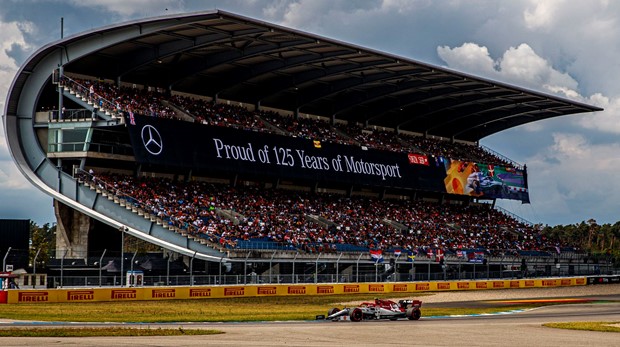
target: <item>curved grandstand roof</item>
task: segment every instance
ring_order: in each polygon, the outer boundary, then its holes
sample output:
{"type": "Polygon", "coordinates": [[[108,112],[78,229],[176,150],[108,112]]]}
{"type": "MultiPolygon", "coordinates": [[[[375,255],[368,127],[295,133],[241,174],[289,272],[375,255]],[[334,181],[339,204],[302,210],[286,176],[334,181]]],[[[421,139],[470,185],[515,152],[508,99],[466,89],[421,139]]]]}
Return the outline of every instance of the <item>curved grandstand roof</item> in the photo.
{"type": "Polygon", "coordinates": [[[65,71],[133,83],[169,88],[176,91],[197,94],[338,119],[472,141],[514,126],[542,119],[575,113],[595,111],[599,108],[460,73],[439,67],[220,11],[212,11],[147,19],[100,28],[57,41],[38,50],[21,66],[10,87],[5,106],[4,128],[11,155],[26,178],[46,193],[67,206],[125,232],[179,253],[221,262],[226,255],[167,229],[106,199],[99,198],[99,193],[78,182],[68,170],[63,171],[61,160],[51,160],[46,150],[47,129],[36,114],[46,87],[50,90],[52,71],[62,65],[65,71]]]}
{"type": "Polygon", "coordinates": [[[58,42],[57,46],[74,45],[81,41],[93,45],[103,36],[121,35],[128,28],[139,28],[141,35],[98,47],[79,59],[70,60],[64,67],[68,71],[128,82],[168,88],[177,91],[203,95],[320,116],[463,140],[476,141],[488,135],[525,123],[563,115],[600,110],[599,108],[461,73],[444,68],[225,12],[213,11],[135,21],[99,29],[58,42]]]}

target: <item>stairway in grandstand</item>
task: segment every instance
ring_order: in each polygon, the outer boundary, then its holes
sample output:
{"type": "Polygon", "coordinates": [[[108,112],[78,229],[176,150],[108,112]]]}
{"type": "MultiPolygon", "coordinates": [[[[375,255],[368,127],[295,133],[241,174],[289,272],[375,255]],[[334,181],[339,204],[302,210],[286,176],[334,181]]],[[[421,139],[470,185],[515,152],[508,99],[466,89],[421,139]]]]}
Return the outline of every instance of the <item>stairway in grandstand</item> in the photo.
{"type": "MultiPolygon", "coordinates": [[[[63,77],[63,84],[59,84],[59,88],[61,88],[63,96],[84,107],[91,113],[91,120],[96,121],[103,120],[108,125],[115,125],[123,123],[124,119],[120,111],[116,110],[116,105],[111,101],[99,96],[89,96],[90,93],[87,87],[82,85],[68,77],[63,77]]],[[[67,118],[62,120],[71,120],[71,117],[65,117],[67,118]]]]}
{"type": "Polygon", "coordinates": [[[78,176],[77,180],[79,184],[98,196],[105,198],[104,200],[91,197],[87,197],[85,193],[80,194],[81,198],[88,201],[92,208],[108,215],[113,215],[116,220],[120,220],[133,227],[149,235],[156,237],[180,247],[190,249],[199,253],[220,258],[224,257],[224,251],[220,249],[217,244],[211,243],[198,235],[194,235],[186,230],[177,227],[170,224],[164,220],[146,211],[126,197],[120,196],[114,193],[114,188],[105,186],[105,185],[92,180],[88,180],[78,176]],[[105,203],[106,201],[113,205],[105,203]]]}

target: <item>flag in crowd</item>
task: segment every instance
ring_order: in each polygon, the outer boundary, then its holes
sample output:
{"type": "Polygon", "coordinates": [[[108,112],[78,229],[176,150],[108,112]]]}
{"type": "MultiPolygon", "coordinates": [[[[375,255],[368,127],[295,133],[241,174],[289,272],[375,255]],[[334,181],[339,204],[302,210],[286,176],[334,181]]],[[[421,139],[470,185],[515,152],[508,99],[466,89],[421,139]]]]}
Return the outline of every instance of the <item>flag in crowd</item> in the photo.
{"type": "Polygon", "coordinates": [[[407,253],[407,261],[409,262],[413,262],[415,259],[416,253],[413,251],[409,250],[407,253]]]}
{"type": "Polygon", "coordinates": [[[371,258],[376,263],[383,262],[383,257],[382,250],[372,250],[371,248],[370,252],[371,258]]]}

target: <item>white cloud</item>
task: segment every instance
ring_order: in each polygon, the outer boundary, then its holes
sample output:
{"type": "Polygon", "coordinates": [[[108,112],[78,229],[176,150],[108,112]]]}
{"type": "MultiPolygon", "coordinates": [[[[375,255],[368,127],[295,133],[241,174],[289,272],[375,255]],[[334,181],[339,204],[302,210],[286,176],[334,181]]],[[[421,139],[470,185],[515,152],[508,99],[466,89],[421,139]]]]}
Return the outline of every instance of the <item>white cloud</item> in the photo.
{"type": "Polygon", "coordinates": [[[24,34],[33,32],[35,30],[31,22],[12,22],[0,22],[0,109],[4,110],[5,100],[8,90],[13,78],[19,67],[18,63],[9,55],[10,51],[16,48],[19,48],[23,50],[30,50],[31,48],[24,38],[24,34]]]}
{"type": "Polygon", "coordinates": [[[474,72],[485,75],[489,77],[493,77],[497,75],[496,64],[491,57],[487,48],[473,43],[464,43],[462,46],[453,48],[453,49],[447,46],[441,46],[437,48],[438,55],[447,63],[449,67],[457,70],[474,72]]]}
{"type": "Polygon", "coordinates": [[[149,16],[157,16],[175,13],[183,10],[184,6],[184,1],[174,0],[133,0],[129,1],[125,0],[91,0],[87,1],[79,0],[71,0],[71,4],[77,7],[98,8],[118,15],[125,18],[136,16],[148,17],[149,16]]]}
{"type": "Polygon", "coordinates": [[[577,133],[553,133],[553,145],[546,148],[528,160],[529,185],[532,208],[536,210],[536,214],[543,216],[548,220],[556,220],[566,224],[579,222],[590,218],[603,219],[617,207],[616,197],[620,195],[620,185],[616,184],[616,169],[620,164],[620,145],[616,143],[612,144],[594,145],[582,135],[577,133]],[[571,221],[565,219],[570,215],[571,221]]]}
{"type": "Polygon", "coordinates": [[[532,6],[527,8],[524,12],[523,15],[527,28],[531,29],[550,28],[554,23],[555,16],[559,8],[563,5],[564,1],[562,0],[548,0],[542,1],[530,0],[532,6]]]}

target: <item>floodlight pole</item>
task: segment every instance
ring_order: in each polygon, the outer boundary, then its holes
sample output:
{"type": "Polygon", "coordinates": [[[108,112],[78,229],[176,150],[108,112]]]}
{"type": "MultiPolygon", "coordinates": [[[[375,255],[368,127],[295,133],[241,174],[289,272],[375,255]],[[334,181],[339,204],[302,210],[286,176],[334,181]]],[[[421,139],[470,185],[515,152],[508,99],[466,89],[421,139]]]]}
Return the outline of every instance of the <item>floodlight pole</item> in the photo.
{"type": "Polygon", "coordinates": [[[108,249],[104,249],[104,250],[100,258],[99,263],[99,287],[103,286],[102,285],[102,265],[103,257],[104,257],[107,250],[108,249]]]}
{"type": "Polygon", "coordinates": [[[8,247],[7,251],[3,259],[3,264],[2,271],[5,272],[6,270],[6,260],[12,248],[13,247],[8,247]]]}
{"type": "Polygon", "coordinates": [[[245,258],[244,263],[244,284],[247,284],[247,261],[251,253],[252,252],[248,252],[248,253],[245,258]]]}
{"type": "Polygon", "coordinates": [[[337,259],[336,264],[336,278],[334,282],[339,282],[339,262],[343,254],[342,251],[337,259]]]}
{"type": "Polygon", "coordinates": [[[32,286],[34,290],[36,283],[36,262],[41,249],[39,248],[36,253],[33,262],[33,275],[32,286]]]}
{"type": "Polygon", "coordinates": [[[65,251],[61,259],[61,266],[60,283],[60,288],[64,287],[63,286],[64,268],[64,260],[68,251],[68,249],[65,249],[65,251]]]}
{"type": "Polygon", "coordinates": [[[120,270],[120,286],[123,287],[124,285],[124,237],[125,227],[121,225],[119,228],[119,230],[121,234],[121,251],[120,270]]]}
{"type": "Polygon", "coordinates": [[[135,274],[133,272],[133,267],[135,258],[137,254],[137,250],[135,250],[131,260],[130,268],[132,279],[133,284],[135,285],[135,274]]]}
{"type": "Polygon", "coordinates": [[[360,253],[356,262],[356,282],[359,282],[359,262],[362,256],[362,253],[360,253]]]}
{"type": "Polygon", "coordinates": [[[298,258],[299,252],[297,251],[294,257],[292,264],[292,277],[291,281],[294,285],[296,283],[295,268],[295,264],[297,256],[298,258]]]}
{"type": "Polygon", "coordinates": [[[316,260],[315,267],[315,276],[314,283],[318,283],[318,267],[319,259],[322,253],[319,253],[316,260]]]}

